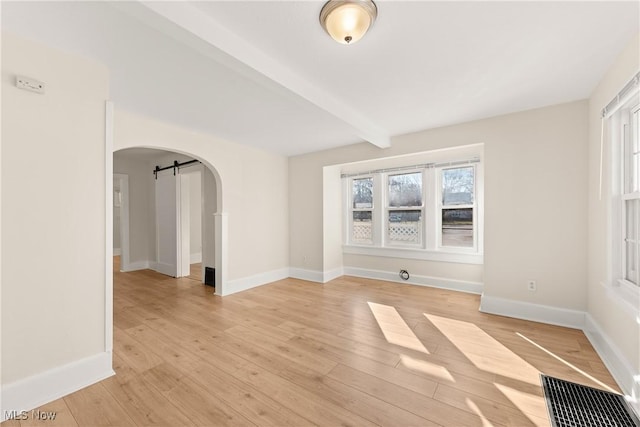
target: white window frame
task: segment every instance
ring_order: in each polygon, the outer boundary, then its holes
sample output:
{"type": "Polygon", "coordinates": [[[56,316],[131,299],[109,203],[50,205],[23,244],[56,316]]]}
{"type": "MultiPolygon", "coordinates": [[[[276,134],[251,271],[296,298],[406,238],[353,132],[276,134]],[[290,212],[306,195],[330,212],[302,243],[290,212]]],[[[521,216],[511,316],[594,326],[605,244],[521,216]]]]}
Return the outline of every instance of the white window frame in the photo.
{"type": "Polygon", "coordinates": [[[625,279],[626,273],[627,251],[625,239],[627,222],[626,213],[626,201],[640,198],[640,191],[627,191],[630,181],[629,170],[628,147],[632,142],[632,137],[638,137],[637,131],[631,134],[632,125],[638,126],[637,122],[633,124],[632,112],[640,110],[640,97],[637,92],[630,100],[622,104],[611,116],[609,120],[612,150],[611,154],[612,166],[611,193],[611,236],[612,248],[610,261],[611,287],[619,299],[635,313],[640,313],[636,303],[640,298],[640,286],[625,279]]]}
{"type": "Polygon", "coordinates": [[[468,165],[464,165],[441,167],[436,169],[437,182],[436,213],[436,219],[437,223],[436,230],[436,243],[439,250],[453,250],[470,253],[476,253],[478,250],[478,207],[477,186],[479,173],[477,164],[472,164],[468,165]],[[473,209],[473,215],[472,219],[473,223],[473,245],[470,247],[461,247],[442,245],[442,218],[443,210],[458,209],[464,209],[469,208],[473,209]],[[473,170],[474,181],[473,200],[473,204],[453,205],[443,205],[443,187],[442,176],[444,171],[451,169],[469,168],[470,166],[473,170]]]}
{"type": "MultiPolygon", "coordinates": [[[[369,172],[350,176],[343,180],[343,210],[344,216],[343,253],[365,255],[482,265],[484,261],[483,250],[483,179],[484,170],[482,160],[468,161],[454,158],[446,166],[407,168],[399,168],[393,171],[369,172]],[[441,246],[441,213],[438,199],[441,195],[441,183],[438,172],[444,168],[459,168],[471,164],[474,168],[474,247],[441,246]],[[387,236],[386,217],[388,210],[387,196],[388,188],[388,176],[415,172],[422,172],[423,186],[422,227],[421,244],[389,243],[387,236]],[[373,177],[373,190],[374,200],[372,212],[373,244],[354,243],[351,236],[353,224],[352,194],[353,180],[373,177]]],[[[415,210],[410,208],[399,210],[415,210]]]]}
{"type": "MultiPolygon", "coordinates": [[[[635,192],[633,188],[633,180],[639,180],[637,176],[632,176],[634,172],[637,175],[640,171],[632,166],[635,159],[632,150],[634,143],[634,139],[640,138],[638,134],[640,127],[639,123],[640,117],[640,103],[636,103],[627,109],[622,110],[621,124],[622,128],[620,141],[621,145],[620,152],[620,168],[621,172],[620,189],[621,194],[619,211],[621,212],[620,227],[620,237],[619,242],[620,246],[620,275],[618,281],[620,285],[626,288],[636,289],[640,288],[640,268],[638,268],[638,262],[636,262],[635,283],[627,279],[627,261],[628,257],[627,250],[627,226],[628,222],[626,205],[628,201],[640,200],[640,190],[636,184],[635,192]]],[[[635,251],[637,257],[640,252],[640,234],[639,225],[636,218],[635,235],[633,238],[635,245],[635,251]]]]}
{"type": "Polygon", "coordinates": [[[383,195],[384,209],[382,219],[382,229],[384,238],[383,247],[396,248],[408,248],[421,249],[425,247],[425,237],[426,233],[425,218],[425,213],[426,199],[425,194],[426,190],[425,173],[426,169],[412,169],[386,173],[380,173],[384,187],[382,190],[383,195]],[[413,174],[420,173],[422,184],[422,205],[419,207],[391,207],[389,204],[389,180],[391,176],[407,174],[413,174]],[[420,211],[420,218],[421,227],[419,235],[419,242],[415,243],[406,243],[394,241],[390,238],[387,224],[390,213],[394,211],[420,211]]]}
{"type": "Polygon", "coordinates": [[[377,202],[375,191],[376,191],[376,180],[374,176],[370,174],[366,174],[361,176],[353,177],[348,180],[348,216],[347,221],[348,223],[346,241],[353,245],[372,246],[377,242],[377,236],[375,224],[375,214],[377,202]],[[372,179],[373,185],[372,204],[372,208],[355,208],[353,202],[353,182],[359,180],[371,178],[372,179]],[[354,226],[353,213],[356,212],[364,212],[367,211],[371,211],[372,215],[372,224],[371,226],[372,238],[371,242],[364,242],[360,241],[356,242],[353,235],[354,226]]]}

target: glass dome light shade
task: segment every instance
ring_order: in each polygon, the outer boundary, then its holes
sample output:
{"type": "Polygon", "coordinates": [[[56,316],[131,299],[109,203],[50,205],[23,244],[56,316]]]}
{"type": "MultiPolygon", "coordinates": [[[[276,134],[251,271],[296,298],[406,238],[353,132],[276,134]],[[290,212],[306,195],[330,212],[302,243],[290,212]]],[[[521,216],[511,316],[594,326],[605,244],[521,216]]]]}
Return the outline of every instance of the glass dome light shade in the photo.
{"type": "Polygon", "coordinates": [[[320,19],[321,25],[330,36],[339,43],[346,44],[352,44],[361,39],[375,20],[377,13],[377,9],[374,3],[370,0],[330,0],[323,8],[321,12],[320,19]]]}

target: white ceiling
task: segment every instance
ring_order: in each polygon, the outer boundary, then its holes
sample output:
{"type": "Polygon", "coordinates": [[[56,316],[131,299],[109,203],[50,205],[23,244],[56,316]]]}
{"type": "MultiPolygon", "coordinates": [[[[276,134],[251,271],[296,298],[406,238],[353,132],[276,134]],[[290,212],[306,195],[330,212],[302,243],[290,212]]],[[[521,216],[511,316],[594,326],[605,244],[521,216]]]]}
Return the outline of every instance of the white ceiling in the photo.
{"type": "Polygon", "coordinates": [[[323,1],[237,1],[205,2],[2,2],[2,29],[99,60],[110,68],[111,99],[121,108],[211,133],[225,139],[288,155],[306,153],[367,140],[379,146],[387,145],[390,136],[538,107],[587,98],[619,52],[640,29],[640,2],[589,2],[378,1],[379,18],[363,40],[349,47],[335,42],[317,24],[323,1]]]}

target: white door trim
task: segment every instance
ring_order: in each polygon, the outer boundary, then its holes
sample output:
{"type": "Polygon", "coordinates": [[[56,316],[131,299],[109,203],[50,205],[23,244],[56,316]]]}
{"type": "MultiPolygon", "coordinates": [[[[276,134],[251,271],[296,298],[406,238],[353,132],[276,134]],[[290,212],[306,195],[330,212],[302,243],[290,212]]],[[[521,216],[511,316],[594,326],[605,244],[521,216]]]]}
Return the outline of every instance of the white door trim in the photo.
{"type": "Polygon", "coordinates": [[[106,197],[105,210],[105,285],[105,329],[104,340],[105,352],[111,354],[113,347],[113,239],[113,157],[114,103],[106,100],[105,105],[105,193],[106,197]]]}
{"type": "Polygon", "coordinates": [[[224,212],[220,212],[215,214],[214,213],[215,229],[215,264],[216,268],[215,275],[215,294],[221,296],[227,295],[227,281],[228,273],[227,269],[228,261],[228,214],[224,212]]]}

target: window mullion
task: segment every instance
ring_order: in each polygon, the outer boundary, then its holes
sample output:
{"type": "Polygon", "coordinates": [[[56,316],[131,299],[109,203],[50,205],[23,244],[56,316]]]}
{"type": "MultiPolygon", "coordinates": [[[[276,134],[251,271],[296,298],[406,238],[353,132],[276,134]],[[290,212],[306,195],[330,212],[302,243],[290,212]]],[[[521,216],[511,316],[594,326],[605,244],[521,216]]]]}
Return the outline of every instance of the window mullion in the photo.
{"type": "Polygon", "coordinates": [[[424,171],[423,183],[425,200],[423,209],[424,227],[424,247],[428,250],[435,250],[436,234],[437,227],[435,223],[437,215],[436,197],[437,191],[437,184],[434,182],[435,178],[435,168],[429,168],[424,171]]]}
{"type": "Polygon", "coordinates": [[[435,247],[439,249],[442,247],[442,232],[443,196],[442,169],[435,169],[434,172],[435,176],[436,194],[436,198],[435,202],[436,206],[435,231],[435,247]]]}
{"type": "Polygon", "coordinates": [[[342,199],[343,209],[343,228],[342,232],[343,240],[346,244],[351,244],[350,231],[352,228],[350,217],[352,216],[350,207],[351,199],[351,179],[343,179],[343,195],[342,199]]]}
{"type": "Polygon", "coordinates": [[[384,207],[382,177],[380,173],[376,173],[373,177],[373,186],[374,190],[373,194],[374,198],[373,223],[373,241],[375,246],[382,246],[383,242],[382,223],[384,207]]]}

